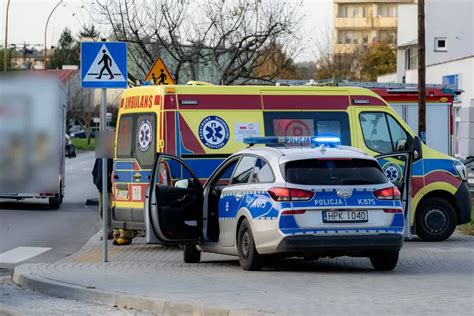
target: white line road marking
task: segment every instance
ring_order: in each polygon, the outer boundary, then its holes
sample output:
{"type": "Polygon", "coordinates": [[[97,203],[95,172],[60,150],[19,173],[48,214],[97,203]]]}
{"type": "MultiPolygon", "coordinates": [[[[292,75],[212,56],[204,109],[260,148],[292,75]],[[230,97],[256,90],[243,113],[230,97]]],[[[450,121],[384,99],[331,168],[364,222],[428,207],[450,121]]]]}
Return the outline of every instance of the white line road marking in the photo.
{"type": "Polygon", "coordinates": [[[17,263],[31,258],[39,255],[53,248],[39,247],[18,247],[0,254],[0,263],[16,264],[17,263]]]}

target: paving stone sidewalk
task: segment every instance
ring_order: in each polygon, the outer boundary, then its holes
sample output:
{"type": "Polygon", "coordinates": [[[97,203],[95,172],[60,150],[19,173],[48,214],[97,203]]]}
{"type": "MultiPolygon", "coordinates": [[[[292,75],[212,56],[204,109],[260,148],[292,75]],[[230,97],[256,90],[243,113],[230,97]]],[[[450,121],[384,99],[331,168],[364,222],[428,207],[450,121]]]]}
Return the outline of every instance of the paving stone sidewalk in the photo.
{"type": "Polygon", "coordinates": [[[456,234],[447,241],[439,243],[429,243],[417,241],[405,242],[398,267],[393,272],[375,272],[367,259],[345,257],[312,261],[291,259],[279,262],[261,272],[245,272],[241,270],[235,257],[203,253],[201,264],[184,264],[180,249],[146,244],[142,238],[136,238],[131,246],[110,246],[109,263],[101,263],[102,244],[97,233],[78,253],[53,264],[24,264],[15,270],[14,281],[23,285],[53,296],[66,297],[115,305],[125,305],[161,314],[196,314],[237,315],[243,314],[324,315],[402,315],[429,314],[474,315],[474,237],[456,234]]]}

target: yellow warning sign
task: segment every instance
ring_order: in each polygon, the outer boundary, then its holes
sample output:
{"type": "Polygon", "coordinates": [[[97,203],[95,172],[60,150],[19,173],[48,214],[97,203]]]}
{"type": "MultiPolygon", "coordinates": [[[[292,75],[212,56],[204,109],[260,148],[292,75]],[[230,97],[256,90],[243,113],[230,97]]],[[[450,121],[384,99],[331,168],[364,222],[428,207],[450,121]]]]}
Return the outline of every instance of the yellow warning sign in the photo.
{"type": "Polygon", "coordinates": [[[174,85],[175,83],[170,73],[167,68],[162,59],[158,57],[150,69],[146,77],[145,76],[145,81],[150,81],[155,85],[174,85]]]}

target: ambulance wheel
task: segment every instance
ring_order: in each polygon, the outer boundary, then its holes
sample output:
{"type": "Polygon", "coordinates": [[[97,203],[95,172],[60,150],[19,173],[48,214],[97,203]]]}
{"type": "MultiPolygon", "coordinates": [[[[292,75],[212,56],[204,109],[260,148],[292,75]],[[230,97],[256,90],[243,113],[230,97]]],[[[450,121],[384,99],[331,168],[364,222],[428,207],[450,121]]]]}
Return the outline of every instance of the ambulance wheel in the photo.
{"type": "Polygon", "coordinates": [[[398,251],[395,252],[381,253],[371,256],[370,257],[370,261],[374,269],[378,271],[390,271],[394,269],[398,263],[399,253],[398,251]]]}
{"type": "Polygon", "coordinates": [[[423,241],[443,241],[450,237],[456,228],[456,218],[455,211],[452,205],[444,199],[438,198],[429,198],[421,203],[416,212],[416,233],[423,241]]]}
{"type": "Polygon", "coordinates": [[[50,197],[49,200],[49,205],[50,209],[58,209],[60,208],[61,200],[60,194],[55,194],[54,197],[50,197]]]}
{"type": "Polygon", "coordinates": [[[184,245],[183,248],[183,258],[185,263],[199,263],[201,258],[201,253],[197,248],[195,245],[184,245]]]}
{"type": "Polygon", "coordinates": [[[244,219],[241,224],[239,228],[238,237],[238,253],[239,263],[242,268],[247,271],[255,271],[260,270],[263,266],[263,257],[257,253],[254,240],[250,226],[247,220],[248,219],[244,219]]]}

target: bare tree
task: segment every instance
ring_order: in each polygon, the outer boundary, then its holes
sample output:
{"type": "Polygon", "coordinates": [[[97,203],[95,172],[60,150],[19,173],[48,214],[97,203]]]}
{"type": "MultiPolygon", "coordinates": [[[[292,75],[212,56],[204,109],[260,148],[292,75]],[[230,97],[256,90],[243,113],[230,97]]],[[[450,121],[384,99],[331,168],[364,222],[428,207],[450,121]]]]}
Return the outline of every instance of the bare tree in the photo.
{"type": "MultiPolygon", "coordinates": [[[[113,38],[129,43],[129,54],[135,66],[131,71],[131,79],[143,78],[154,59],[159,56],[165,56],[176,81],[184,81],[182,77],[189,79],[198,79],[198,65],[211,65],[215,70],[220,84],[229,84],[244,80],[254,79],[254,69],[267,62],[272,56],[268,54],[268,48],[278,43],[289,62],[300,50],[297,33],[301,19],[299,10],[301,1],[257,0],[141,0],[97,0],[93,13],[99,23],[111,26],[113,38]]],[[[285,62],[265,77],[272,78],[286,67],[285,62]]]]}
{"type": "Polygon", "coordinates": [[[90,103],[90,93],[84,93],[84,89],[78,89],[77,92],[72,95],[69,100],[69,106],[67,116],[67,121],[72,120],[78,123],[85,130],[87,140],[87,144],[90,144],[92,122],[94,117],[98,115],[98,107],[92,107],[90,103]]]}

